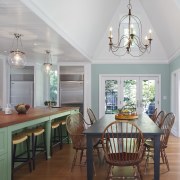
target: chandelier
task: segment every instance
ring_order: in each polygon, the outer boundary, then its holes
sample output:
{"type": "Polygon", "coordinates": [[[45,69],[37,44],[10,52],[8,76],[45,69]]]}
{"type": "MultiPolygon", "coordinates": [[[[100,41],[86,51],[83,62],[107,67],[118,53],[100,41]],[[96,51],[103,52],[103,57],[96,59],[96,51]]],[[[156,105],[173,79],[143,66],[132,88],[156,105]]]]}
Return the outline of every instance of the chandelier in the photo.
{"type": "Polygon", "coordinates": [[[128,14],[123,16],[120,20],[118,28],[118,39],[117,43],[113,43],[112,27],[110,28],[109,41],[109,49],[114,55],[119,56],[123,56],[126,54],[128,54],[134,57],[138,57],[142,55],[146,52],[148,52],[148,54],[151,50],[152,32],[150,28],[149,33],[147,36],[146,35],[144,41],[142,38],[142,25],[140,19],[136,16],[131,13],[132,7],[130,0],[127,6],[128,10],[128,14]],[[126,28],[125,26],[126,24],[126,28]]]}
{"type": "Polygon", "coordinates": [[[51,55],[49,50],[44,51],[46,52],[44,64],[43,63],[44,71],[48,74],[49,74],[52,68],[52,60],[51,55]]]}
{"type": "Polygon", "coordinates": [[[21,40],[21,36],[23,35],[16,33],[14,33],[14,37],[12,45],[12,50],[11,50],[9,55],[8,57],[8,61],[9,65],[16,67],[20,67],[20,68],[25,66],[25,52],[23,52],[23,48],[21,40]],[[16,45],[14,48],[15,40],[16,41],[16,45]],[[21,47],[21,51],[20,49],[21,47]]]}

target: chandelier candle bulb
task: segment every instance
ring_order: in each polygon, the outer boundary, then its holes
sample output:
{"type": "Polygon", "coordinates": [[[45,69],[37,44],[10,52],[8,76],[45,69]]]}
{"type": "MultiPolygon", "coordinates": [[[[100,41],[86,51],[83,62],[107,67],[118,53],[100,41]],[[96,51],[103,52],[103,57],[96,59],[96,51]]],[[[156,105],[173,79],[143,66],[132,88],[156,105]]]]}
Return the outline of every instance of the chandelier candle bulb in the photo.
{"type": "Polygon", "coordinates": [[[153,30],[149,29],[149,39],[152,39],[152,31],[153,30]]]}
{"type": "Polygon", "coordinates": [[[130,34],[133,34],[133,25],[131,25],[130,32],[130,34]]]}
{"type": "Polygon", "coordinates": [[[149,37],[145,36],[145,46],[149,45],[148,44],[148,38],[149,37]]]}
{"type": "Polygon", "coordinates": [[[112,38],[112,27],[110,27],[109,32],[110,33],[109,37],[112,38]]]}

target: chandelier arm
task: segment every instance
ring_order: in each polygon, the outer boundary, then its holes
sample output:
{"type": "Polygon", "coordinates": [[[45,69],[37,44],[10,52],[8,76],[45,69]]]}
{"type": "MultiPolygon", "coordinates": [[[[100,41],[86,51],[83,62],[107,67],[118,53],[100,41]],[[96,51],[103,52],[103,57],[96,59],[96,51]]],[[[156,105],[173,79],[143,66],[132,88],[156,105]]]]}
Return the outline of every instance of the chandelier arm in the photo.
{"type": "Polygon", "coordinates": [[[134,39],[134,45],[135,43],[137,47],[141,49],[146,49],[146,46],[142,43],[141,42],[138,36],[135,36],[134,39]]]}
{"type": "Polygon", "coordinates": [[[117,50],[115,51],[110,51],[116,56],[123,56],[128,52],[126,51],[122,54],[116,54],[117,50]]]}
{"type": "Polygon", "coordinates": [[[112,46],[116,48],[122,48],[126,47],[127,44],[121,46],[122,43],[123,45],[123,40],[126,39],[127,39],[129,38],[125,35],[123,35],[117,44],[113,44],[112,46]]]}

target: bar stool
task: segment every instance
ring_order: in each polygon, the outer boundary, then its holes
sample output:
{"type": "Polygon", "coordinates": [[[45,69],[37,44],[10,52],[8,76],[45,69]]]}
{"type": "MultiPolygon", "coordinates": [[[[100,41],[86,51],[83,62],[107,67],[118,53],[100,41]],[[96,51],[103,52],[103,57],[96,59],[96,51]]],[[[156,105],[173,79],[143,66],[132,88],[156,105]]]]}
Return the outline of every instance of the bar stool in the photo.
{"type": "Polygon", "coordinates": [[[31,164],[30,152],[29,145],[30,141],[28,136],[27,135],[23,133],[18,133],[20,134],[16,134],[12,136],[12,173],[11,175],[13,180],[13,173],[15,162],[25,162],[23,163],[27,162],[29,166],[29,170],[31,173],[32,169],[31,164]],[[25,158],[26,157],[22,157],[19,155],[16,156],[16,149],[17,145],[22,143],[25,142],[26,142],[26,151],[27,157],[25,158]]]}
{"type": "Polygon", "coordinates": [[[59,148],[62,149],[61,133],[60,131],[62,130],[60,130],[61,122],[59,121],[57,122],[52,122],[51,125],[51,148],[50,146],[51,155],[52,157],[53,150],[52,150],[54,146],[59,145],[59,148]]]}
{"type": "Polygon", "coordinates": [[[69,136],[66,126],[66,119],[63,120],[59,121],[60,123],[61,121],[60,128],[61,137],[62,147],[63,145],[63,141],[66,140],[69,145],[69,136]],[[63,125],[65,128],[65,135],[63,135],[63,125]]]}
{"type": "Polygon", "coordinates": [[[31,148],[32,154],[32,158],[31,156],[33,163],[33,170],[35,170],[35,160],[36,152],[45,152],[45,156],[46,160],[48,159],[47,156],[46,141],[45,133],[45,129],[44,128],[40,126],[41,127],[38,127],[34,129],[28,129],[26,132],[27,136],[30,137],[31,137],[31,141],[32,145],[31,148]],[[37,144],[38,138],[40,138],[42,135],[43,141],[43,145],[37,144]]]}

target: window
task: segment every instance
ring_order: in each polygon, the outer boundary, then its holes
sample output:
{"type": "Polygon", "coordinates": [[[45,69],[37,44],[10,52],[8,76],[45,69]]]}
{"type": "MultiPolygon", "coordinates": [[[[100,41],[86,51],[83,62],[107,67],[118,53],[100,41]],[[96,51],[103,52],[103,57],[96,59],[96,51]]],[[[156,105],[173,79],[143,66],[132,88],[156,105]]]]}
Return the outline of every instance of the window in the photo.
{"type": "Polygon", "coordinates": [[[58,88],[57,90],[58,85],[58,81],[57,70],[52,71],[54,70],[50,71],[49,78],[50,76],[49,81],[50,87],[49,92],[49,96],[51,101],[56,101],[57,103],[57,94],[58,88]]]}
{"type": "Polygon", "coordinates": [[[141,114],[139,113],[145,112],[150,115],[151,111],[151,109],[156,107],[160,110],[160,102],[159,97],[161,97],[160,94],[160,86],[159,82],[160,80],[160,76],[158,75],[151,75],[147,76],[143,75],[132,75],[127,76],[121,75],[101,75],[100,78],[99,93],[100,101],[99,99],[100,117],[101,117],[105,114],[117,113],[117,110],[125,105],[132,104],[134,104],[138,113],[141,114]]]}

